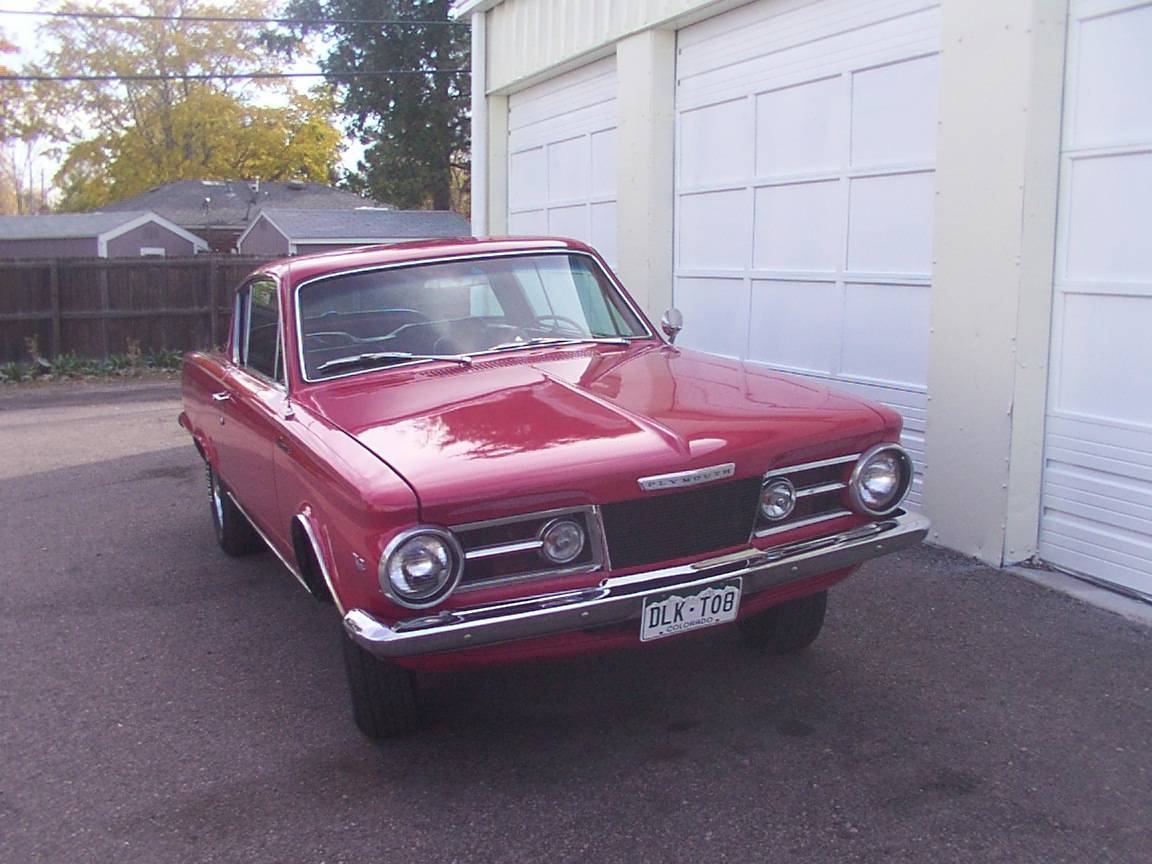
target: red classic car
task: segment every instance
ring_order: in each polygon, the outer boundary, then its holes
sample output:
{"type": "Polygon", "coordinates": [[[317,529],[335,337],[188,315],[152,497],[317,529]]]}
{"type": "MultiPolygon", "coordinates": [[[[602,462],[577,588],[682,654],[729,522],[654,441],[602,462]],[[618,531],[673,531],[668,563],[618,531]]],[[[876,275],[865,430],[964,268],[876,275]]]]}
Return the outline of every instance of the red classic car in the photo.
{"type": "Polygon", "coordinates": [[[310,594],[340,611],[354,717],[361,730],[373,738],[409,730],[417,723],[416,671],[545,657],[645,643],[733,621],[756,647],[792,652],[811,644],[822,626],[828,589],[870,558],[920,542],[929,523],[899,507],[913,479],[911,460],[899,445],[900,417],[884,408],[760,366],[674,347],[680,316],[671,309],[658,333],[594,250],[572,240],[445,241],[370,248],[281,261],[252,274],[236,294],[231,333],[223,353],[189,353],[183,367],[184,425],[206,463],[212,517],[220,547],[233,556],[269,547],[310,594]]]}

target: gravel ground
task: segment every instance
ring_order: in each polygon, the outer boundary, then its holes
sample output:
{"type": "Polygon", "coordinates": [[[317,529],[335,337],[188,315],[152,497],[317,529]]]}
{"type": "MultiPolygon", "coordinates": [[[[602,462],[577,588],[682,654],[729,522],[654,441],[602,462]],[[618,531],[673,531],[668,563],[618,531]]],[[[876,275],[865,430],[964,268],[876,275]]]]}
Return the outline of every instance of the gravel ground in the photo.
{"type": "Polygon", "coordinates": [[[872,563],[833,593],[824,634],[807,654],[781,660],[749,652],[729,628],[624,653],[425,678],[426,728],[412,736],[378,746],[361,738],[349,719],[334,613],[307,598],[270,555],[231,561],[214,547],[200,463],[175,423],[177,393],[170,383],[0,392],[0,862],[356,862],[389,860],[603,862],[1146,862],[1152,841],[1152,630],[952,554],[925,548],[872,563]]]}

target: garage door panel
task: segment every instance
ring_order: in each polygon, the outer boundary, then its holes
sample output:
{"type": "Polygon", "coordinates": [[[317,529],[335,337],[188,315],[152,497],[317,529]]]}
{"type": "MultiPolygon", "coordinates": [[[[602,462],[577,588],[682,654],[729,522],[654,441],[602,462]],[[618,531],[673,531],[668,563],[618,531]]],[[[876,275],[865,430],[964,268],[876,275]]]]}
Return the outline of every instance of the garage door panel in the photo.
{"type": "Polygon", "coordinates": [[[572,200],[586,199],[590,194],[591,157],[590,142],[582,136],[549,144],[547,149],[548,157],[548,198],[550,203],[572,200]]]}
{"type": "Polygon", "coordinates": [[[1152,5],[1087,19],[1079,25],[1077,54],[1075,58],[1075,106],[1069,131],[1071,145],[1078,147],[1108,146],[1117,142],[1146,141],[1152,138],[1152,5]]]}
{"type": "Polygon", "coordinates": [[[547,233],[559,236],[591,239],[590,208],[583,205],[550,208],[548,212],[548,229],[547,233]]]}
{"type": "Polygon", "coordinates": [[[611,264],[615,262],[614,212],[617,186],[615,144],[616,110],[616,60],[609,57],[509,96],[509,172],[507,208],[509,232],[520,234],[554,234],[575,238],[596,245],[611,264]]]}
{"type": "Polygon", "coordinates": [[[684,342],[699,350],[726,356],[742,357],[747,355],[747,329],[735,323],[747,321],[749,308],[749,289],[746,280],[734,279],[681,277],[676,280],[675,290],[678,305],[685,317],[684,342]]]}
{"type": "Polygon", "coordinates": [[[939,46],[939,7],[914,0],[887,3],[882,0],[819,0],[815,2],[754,3],[683,30],[678,34],[678,101],[685,108],[716,102],[747,81],[756,81],[759,93],[841,73],[846,65],[865,68],[936,52],[939,46]]]}
{"type": "Polygon", "coordinates": [[[746,180],[751,171],[751,156],[747,143],[750,137],[751,122],[749,102],[746,98],[700,108],[684,113],[680,119],[679,159],[681,184],[687,187],[746,180]]]}
{"type": "Polygon", "coordinates": [[[689,270],[731,269],[736,270],[747,268],[750,258],[751,236],[751,218],[744,189],[687,195],[680,198],[677,231],[679,240],[677,246],[679,268],[689,270]]]}
{"type": "Polygon", "coordinates": [[[1039,555],[1052,564],[1152,599],[1152,374],[1152,256],[1148,239],[1152,234],[1152,73],[1148,47],[1152,42],[1152,2],[1135,6],[1123,0],[1074,0],[1070,3],[1050,365],[1039,541],[1039,555]]]}
{"type": "Polygon", "coordinates": [[[926,388],[929,329],[930,290],[928,286],[848,283],[846,290],[841,365],[842,374],[887,385],[916,388],[926,388]],[[898,338],[890,338],[888,334],[899,334],[898,338]]]}
{"type": "Polygon", "coordinates": [[[842,289],[833,282],[799,282],[768,280],[753,280],[751,290],[750,331],[749,357],[776,367],[803,372],[830,375],[836,370],[840,349],[837,327],[828,326],[829,322],[838,321],[843,313],[842,289]]]}
{"type": "Polygon", "coordinates": [[[591,195],[615,197],[617,185],[617,134],[615,129],[608,129],[594,133],[590,136],[591,154],[591,195]]]}
{"type": "Polygon", "coordinates": [[[933,55],[854,72],[852,76],[851,115],[852,119],[851,158],[853,166],[878,166],[916,162],[932,162],[935,157],[937,125],[936,105],[939,86],[938,57],[933,55]]]}
{"type": "Polygon", "coordinates": [[[548,233],[548,220],[547,211],[541,210],[515,212],[508,215],[508,232],[512,235],[543,235],[548,233]]]}
{"type": "Polygon", "coordinates": [[[845,142],[844,117],[840,104],[846,98],[841,78],[835,77],[811,81],[760,94],[756,99],[755,172],[758,177],[765,178],[833,169],[843,163],[845,142]]]}
{"type": "Polygon", "coordinates": [[[844,223],[842,218],[841,183],[837,179],[827,181],[776,185],[759,188],[755,191],[753,267],[758,270],[807,271],[835,272],[842,263],[844,223]]]}
{"type": "MultiPolygon", "coordinates": [[[[677,65],[677,247],[675,299],[686,315],[683,344],[743,356],[776,368],[798,372],[893,406],[906,417],[905,439],[919,470],[923,468],[929,286],[931,278],[939,8],[934,4],[907,0],[763,0],[680,30],[677,65]],[[690,278],[742,274],[748,287],[746,320],[737,319],[738,301],[720,316],[699,300],[708,293],[690,278]],[[752,165],[741,160],[744,153],[754,154],[752,165]],[[876,332],[891,336],[877,345],[876,332]]],[[[921,485],[917,478],[911,500],[918,502],[921,485]]]]}
{"type": "Polygon", "coordinates": [[[1067,215],[1065,267],[1064,276],[1068,281],[1108,281],[1152,283],[1152,244],[1148,238],[1152,223],[1152,151],[1102,156],[1080,156],[1069,161],[1065,207],[1067,215]]]}
{"type": "MultiPolygon", "coordinates": [[[[1058,364],[1053,382],[1052,409],[1061,413],[1143,426],[1152,429],[1152,342],[1149,336],[1152,325],[1152,297],[1066,292],[1053,319],[1059,354],[1070,361],[1058,364]]],[[[1147,224],[1152,232],[1152,218],[1147,224]]]]}
{"type": "Polygon", "coordinates": [[[545,148],[535,148],[511,154],[509,170],[509,200],[516,202],[516,210],[529,209],[544,204],[547,199],[548,164],[545,148]]]}
{"type": "Polygon", "coordinates": [[[933,226],[935,180],[933,171],[852,178],[850,184],[848,271],[913,275],[931,273],[932,262],[933,226]]]}

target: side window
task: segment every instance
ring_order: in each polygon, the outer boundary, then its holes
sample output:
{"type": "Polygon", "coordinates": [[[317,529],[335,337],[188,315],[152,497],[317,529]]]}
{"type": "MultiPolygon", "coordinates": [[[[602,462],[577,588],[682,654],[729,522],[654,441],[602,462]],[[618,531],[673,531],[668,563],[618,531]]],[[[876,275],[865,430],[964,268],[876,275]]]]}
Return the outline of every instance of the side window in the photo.
{"type": "Polygon", "coordinates": [[[246,308],[246,319],[244,323],[244,339],[241,363],[273,380],[282,380],[282,368],[278,288],[273,281],[255,281],[247,288],[247,301],[241,306],[246,308]]]}

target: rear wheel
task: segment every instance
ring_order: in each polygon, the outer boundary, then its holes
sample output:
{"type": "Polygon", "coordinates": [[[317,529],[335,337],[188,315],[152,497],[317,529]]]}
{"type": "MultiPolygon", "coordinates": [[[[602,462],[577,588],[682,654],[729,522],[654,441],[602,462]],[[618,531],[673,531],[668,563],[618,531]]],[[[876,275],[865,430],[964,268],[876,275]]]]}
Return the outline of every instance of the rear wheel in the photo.
{"type": "Polygon", "coordinates": [[[748,643],[755,648],[779,654],[796,653],[811,645],[820,633],[824,622],[827,602],[827,591],[823,591],[778,605],[738,621],[738,626],[748,643]]]}
{"type": "Polygon", "coordinates": [[[419,722],[415,677],[412,671],[378,659],[344,634],[342,638],[346,671],[355,723],[362,733],[373,739],[387,738],[413,731],[419,722]]]}
{"type": "Polygon", "coordinates": [[[264,546],[263,541],[231,498],[210,464],[206,464],[212,519],[218,543],[225,553],[234,557],[249,555],[261,551],[264,546]]]}

